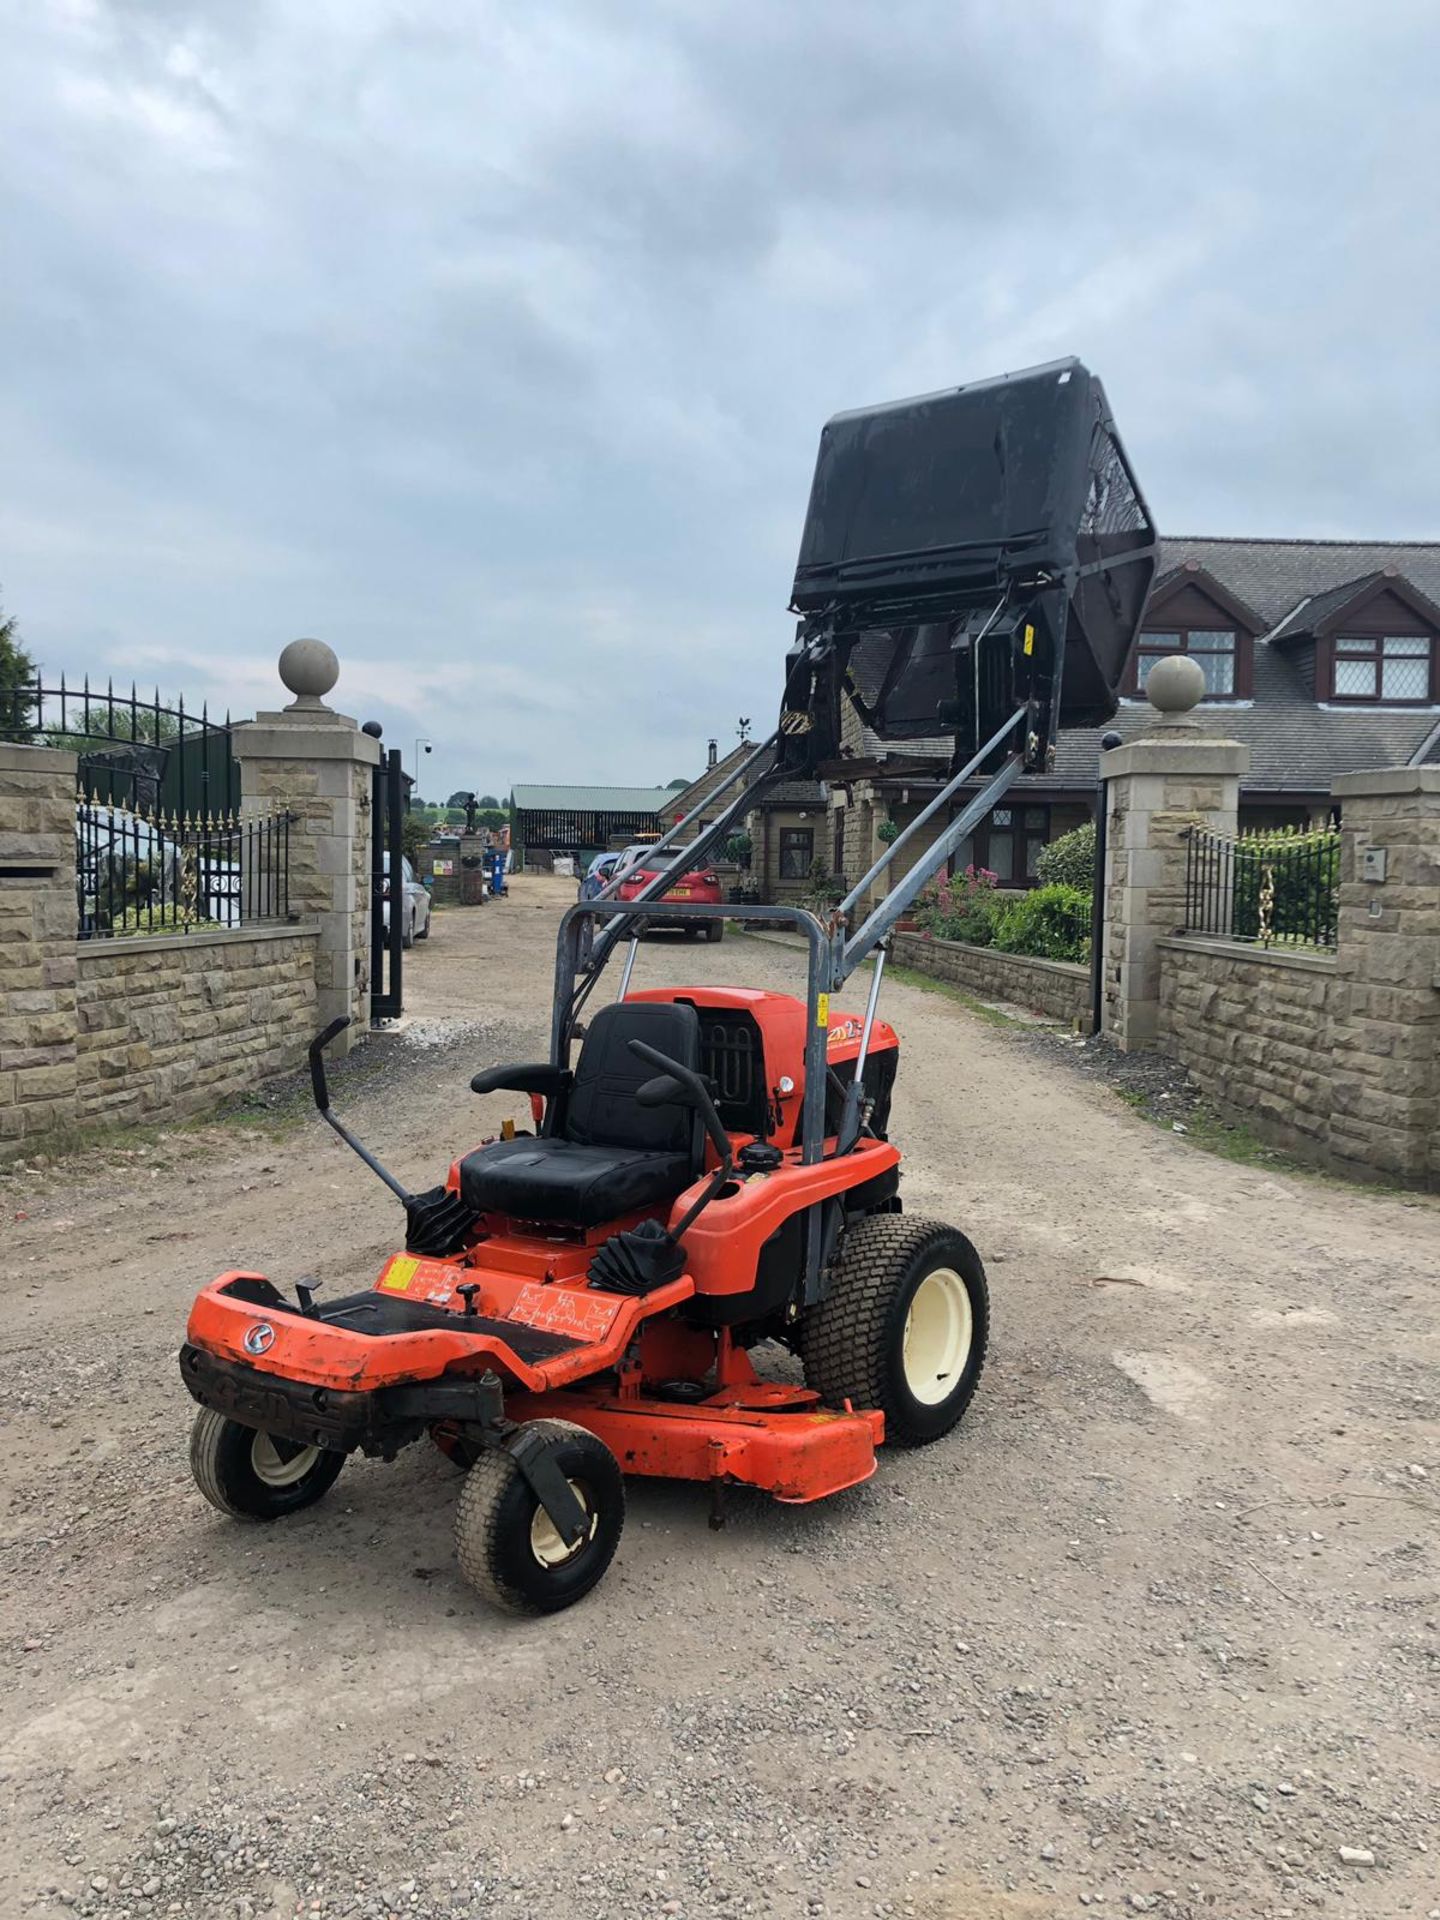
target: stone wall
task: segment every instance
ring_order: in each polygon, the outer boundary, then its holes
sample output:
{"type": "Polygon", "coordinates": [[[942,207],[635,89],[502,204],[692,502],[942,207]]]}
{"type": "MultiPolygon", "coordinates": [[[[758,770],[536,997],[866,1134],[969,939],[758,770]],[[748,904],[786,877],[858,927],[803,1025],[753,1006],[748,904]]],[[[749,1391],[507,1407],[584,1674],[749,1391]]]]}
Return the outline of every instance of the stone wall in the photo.
{"type": "Polygon", "coordinates": [[[930,939],[919,933],[896,934],[893,947],[895,961],[949,982],[982,998],[1008,1001],[1034,1009],[1070,1027],[1079,1022],[1088,1029],[1091,1007],[1091,974],[1087,966],[1008,953],[958,942],[930,939]]]}
{"type": "MultiPolygon", "coordinates": [[[[0,742],[0,1156],[34,1150],[82,1125],[171,1120],[202,1111],[296,1065],[320,1024],[317,957],[324,945],[323,915],[305,924],[260,923],[234,930],[125,939],[78,940],[74,753],[0,742]]],[[[352,852],[343,855],[348,883],[352,852]]]]}
{"type": "Polygon", "coordinates": [[[1342,813],[1338,942],[1334,956],[1257,949],[1219,939],[1160,938],[1159,1046],[1185,1064],[1221,1110],[1252,1125],[1260,1136],[1339,1171],[1440,1189],[1440,768],[1403,768],[1345,775],[1334,784],[1342,813]]]}
{"type": "Polygon", "coordinates": [[[87,942],[79,947],[77,989],[77,1119],[83,1124],[167,1122],[204,1111],[300,1064],[319,1023],[316,1006],[316,928],[278,925],[244,931],[87,942]]]}
{"type": "Polygon", "coordinates": [[[74,1124],[76,1097],[76,924],[75,755],[69,752],[0,742],[0,1155],[28,1137],[74,1124]]]}
{"type": "Polygon", "coordinates": [[[1319,1158],[1330,1158],[1329,1126],[1333,1095],[1333,1055],[1327,1039],[1338,986],[1335,957],[1254,948],[1227,941],[1177,937],[1160,939],[1159,1049],[1184,1064],[1202,1090],[1228,1118],[1245,1121],[1263,1139],[1292,1151],[1313,1149],[1319,1158]]]}

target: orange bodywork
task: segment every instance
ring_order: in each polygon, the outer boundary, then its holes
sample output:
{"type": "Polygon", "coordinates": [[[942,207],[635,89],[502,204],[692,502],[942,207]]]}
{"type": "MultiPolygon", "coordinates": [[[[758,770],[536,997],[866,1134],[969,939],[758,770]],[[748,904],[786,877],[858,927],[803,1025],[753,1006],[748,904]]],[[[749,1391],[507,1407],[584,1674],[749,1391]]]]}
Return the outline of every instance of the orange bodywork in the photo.
{"type": "MultiPolygon", "coordinates": [[[[847,1155],[804,1165],[795,1139],[804,1085],[797,1071],[781,1100],[773,1141],[785,1154],[778,1170],[733,1179],[683,1236],[687,1267],[680,1277],[640,1297],[590,1287],[589,1267],[604,1239],[638,1224],[639,1213],[584,1232],[486,1216],[474,1244],[444,1260],[397,1253],[386,1262],[366,1300],[389,1301],[396,1330],[364,1331],[277,1304],[262,1276],[232,1270],[198,1294],[186,1330],[191,1348],[250,1375],[344,1395],[383,1394],[386,1389],[471,1381],[491,1372],[503,1383],[507,1418],[560,1417],[604,1439],[627,1473],[754,1485],[790,1502],[813,1501],[869,1478],[884,1428],[878,1411],[822,1408],[813,1391],[759,1379],[728,1330],[692,1325],[674,1311],[694,1296],[738,1296],[755,1289],[762,1249],[797,1212],[894,1170],[900,1153],[885,1140],[864,1139],[847,1155]]],[[[789,996],[696,988],[684,992],[699,1004],[748,1007],[764,1032],[768,1059],[801,1061],[805,1008],[789,996]]],[[[859,1023],[839,1013],[830,1016],[831,1063],[854,1056],[859,1023]]],[[[676,1226],[711,1179],[708,1171],[673,1201],[668,1224],[676,1226]]],[[[895,1046],[893,1031],[877,1022],[872,1046],[895,1046]]],[[[458,1161],[447,1184],[458,1189],[458,1161]]],[[[636,998],[674,998],[675,990],[636,998]]]]}

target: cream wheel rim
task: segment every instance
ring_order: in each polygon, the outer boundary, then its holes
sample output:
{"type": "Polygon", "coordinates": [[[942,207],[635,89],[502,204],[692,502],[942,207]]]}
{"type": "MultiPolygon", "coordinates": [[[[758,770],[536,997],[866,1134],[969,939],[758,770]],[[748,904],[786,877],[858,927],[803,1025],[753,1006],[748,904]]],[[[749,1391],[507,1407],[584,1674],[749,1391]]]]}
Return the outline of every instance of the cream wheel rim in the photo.
{"type": "Polygon", "coordinates": [[[598,1524],[598,1516],[593,1510],[586,1486],[571,1479],[569,1485],[585,1514],[587,1523],[585,1529],[573,1546],[567,1546],[544,1507],[537,1504],[530,1530],[531,1551],[538,1564],[548,1570],[562,1566],[582,1552],[593,1538],[598,1524]]]}
{"type": "Polygon", "coordinates": [[[265,1485],[273,1489],[289,1488],[302,1480],[315,1464],[321,1450],[314,1446],[298,1446],[293,1453],[283,1453],[273,1437],[260,1430],[252,1441],[251,1464],[257,1478],[265,1485]]]}
{"type": "Polygon", "coordinates": [[[946,1400],[959,1387],[973,1343],[973,1315],[969,1294],[961,1276],[951,1268],[936,1268],[922,1279],[909,1304],[902,1339],[902,1366],[907,1388],[920,1405],[935,1406],[946,1400]]]}

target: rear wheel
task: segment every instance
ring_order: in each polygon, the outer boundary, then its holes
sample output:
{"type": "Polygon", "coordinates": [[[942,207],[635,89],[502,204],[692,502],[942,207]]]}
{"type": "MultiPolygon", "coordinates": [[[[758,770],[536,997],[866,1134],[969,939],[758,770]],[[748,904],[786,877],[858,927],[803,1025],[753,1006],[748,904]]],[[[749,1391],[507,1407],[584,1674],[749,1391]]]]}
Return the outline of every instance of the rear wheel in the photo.
{"type": "Polygon", "coordinates": [[[214,1507],[234,1518],[272,1520],[300,1510],[319,1500],[335,1482],[343,1466],[345,1454],[293,1442],[241,1425],[208,1408],[201,1408],[191,1429],[190,1466],[197,1486],[214,1507]]]}
{"type": "Polygon", "coordinates": [[[402,924],[402,948],[409,951],[413,946],[415,938],[415,918],[413,910],[406,918],[402,924]]]}
{"type": "Polygon", "coordinates": [[[570,1422],[548,1419],[533,1424],[543,1432],[586,1517],[585,1533],[568,1548],[510,1454],[503,1448],[486,1449],[470,1468],[460,1495],[455,1518],[456,1557],[464,1577],[485,1598],[507,1612],[522,1614],[556,1612],[583,1598],[602,1578],[617,1548],[624,1520],[624,1486],[618,1462],[604,1442],[570,1422]]]}
{"type": "Polygon", "coordinates": [[[801,1350],[807,1382],[830,1407],[879,1408],[885,1415],[885,1439],[892,1444],[921,1445],[940,1438],[957,1424],[972,1398],[983,1367],[988,1337],[988,1294],[982,1262],[968,1238],[945,1224],[899,1215],[869,1217],[849,1233],[827,1298],[806,1314],[801,1327],[801,1350]]]}
{"type": "Polygon", "coordinates": [[[712,944],[718,943],[723,939],[724,929],[724,922],[718,920],[707,924],[706,931],[707,941],[712,944]]]}

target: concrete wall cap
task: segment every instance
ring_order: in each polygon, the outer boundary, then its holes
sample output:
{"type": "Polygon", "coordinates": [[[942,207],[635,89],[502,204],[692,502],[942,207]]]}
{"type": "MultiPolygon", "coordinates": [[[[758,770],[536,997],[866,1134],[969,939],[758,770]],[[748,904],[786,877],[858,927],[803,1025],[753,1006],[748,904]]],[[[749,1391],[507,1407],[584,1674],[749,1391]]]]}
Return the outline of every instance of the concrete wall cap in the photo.
{"type": "Polygon", "coordinates": [[[1164,734],[1149,734],[1099,756],[1099,775],[1106,781],[1132,774],[1176,774],[1187,779],[1215,775],[1242,775],[1249,771],[1252,756],[1249,747],[1239,742],[1178,728],[1164,734]]]}
{"type": "Polygon", "coordinates": [[[1365,795],[1388,796],[1421,793],[1440,793],[1440,765],[1357,771],[1338,776],[1331,785],[1334,796],[1360,797],[1365,795]]]}
{"type": "Polygon", "coordinates": [[[77,754],[71,751],[42,746],[21,745],[16,743],[0,742],[0,771],[58,775],[67,774],[73,781],[76,772],[77,754]]]}
{"type": "Polygon", "coordinates": [[[1159,936],[1156,942],[1158,947],[1169,951],[1211,956],[1243,965],[1256,964],[1296,968],[1303,971],[1333,974],[1337,971],[1337,956],[1333,953],[1315,953],[1275,947],[1262,947],[1224,939],[1189,935],[1159,936]]]}
{"type": "Polygon", "coordinates": [[[313,921],[296,923],[254,924],[248,927],[177,934],[111,938],[78,944],[77,955],[82,973],[90,966],[128,955],[194,950],[242,945],[246,943],[317,938],[319,929],[313,921]]]}
{"type": "Polygon", "coordinates": [[[352,719],[339,726],[332,723],[345,717],[334,715],[328,723],[320,724],[314,711],[298,715],[258,715],[256,720],[236,727],[232,734],[232,750],[237,760],[280,759],[290,761],[345,761],[375,767],[381,760],[381,743],[362,733],[352,719]]]}

